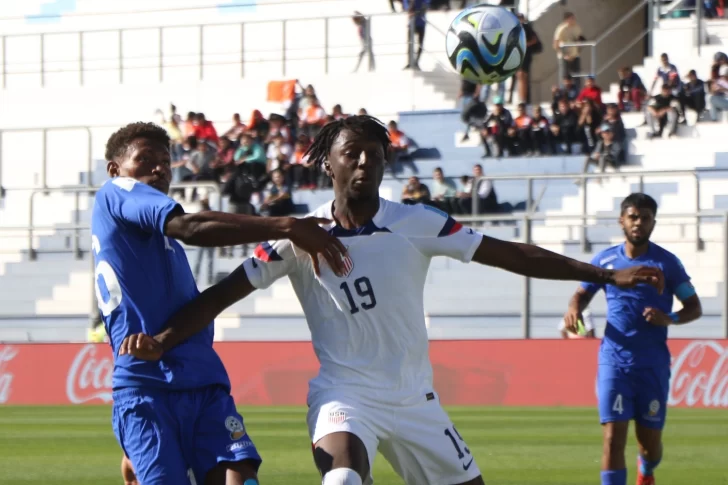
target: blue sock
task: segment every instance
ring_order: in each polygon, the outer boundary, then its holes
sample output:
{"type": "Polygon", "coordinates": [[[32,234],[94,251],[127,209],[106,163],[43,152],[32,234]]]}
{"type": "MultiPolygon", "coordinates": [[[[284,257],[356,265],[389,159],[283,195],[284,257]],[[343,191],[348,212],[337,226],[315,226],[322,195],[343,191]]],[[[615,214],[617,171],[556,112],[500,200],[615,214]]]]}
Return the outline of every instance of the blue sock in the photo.
{"type": "Polygon", "coordinates": [[[661,463],[661,459],[653,461],[649,461],[645,459],[642,455],[638,455],[638,460],[641,474],[645,476],[652,476],[654,469],[661,463]]]}
{"type": "Polygon", "coordinates": [[[601,485],[627,485],[627,472],[626,468],[621,470],[615,470],[601,471],[601,485]]]}
{"type": "Polygon", "coordinates": [[[253,479],[247,479],[244,483],[243,485],[259,485],[259,483],[257,480],[253,479]]]}

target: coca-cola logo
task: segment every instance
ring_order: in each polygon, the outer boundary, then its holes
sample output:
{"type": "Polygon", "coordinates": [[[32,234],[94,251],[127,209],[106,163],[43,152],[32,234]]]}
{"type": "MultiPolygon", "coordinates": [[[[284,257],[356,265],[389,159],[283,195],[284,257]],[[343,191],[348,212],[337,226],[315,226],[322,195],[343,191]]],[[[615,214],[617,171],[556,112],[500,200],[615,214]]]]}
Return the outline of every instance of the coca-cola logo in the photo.
{"type": "Polygon", "coordinates": [[[693,341],[674,357],[672,365],[672,379],[668,404],[674,406],[682,404],[691,407],[700,404],[706,407],[728,407],[728,347],[724,348],[718,341],[693,341]]]}
{"type": "Polygon", "coordinates": [[[9,362],[20,352],[13,347],[9,346],[4,347],[0,347],[0,405],[9,401],[9,400],[12,389],[13,374],[7,371],[9,362]]]}
{"type": "Polygon", "coordinates": [[[97,357],[98,345],[89,344],[84,346],[75,357],[68,372],[66,387],[67,397],[71,403],[78,404],[98,399],[106,403],[112,401],[112,379],[114,367],[112,359],[106,356],[97,357]]]}

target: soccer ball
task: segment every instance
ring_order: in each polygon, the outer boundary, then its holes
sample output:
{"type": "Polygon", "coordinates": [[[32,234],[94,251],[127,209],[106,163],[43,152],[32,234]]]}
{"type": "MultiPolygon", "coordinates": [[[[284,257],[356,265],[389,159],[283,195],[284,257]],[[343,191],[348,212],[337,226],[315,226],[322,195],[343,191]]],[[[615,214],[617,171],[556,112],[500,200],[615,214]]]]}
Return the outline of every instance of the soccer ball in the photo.
{"type": "Polygon", "coordinates": [[[508,10],[502,7],[487,5],[478,5],[464,10],[452,21],[446,36],[446,52],[452,66],[464,79],[479,84],[490,84],[499,83],[511,77],[522,65],[526,52],[526,39],[525,32],[518,18],[508,10]]]}

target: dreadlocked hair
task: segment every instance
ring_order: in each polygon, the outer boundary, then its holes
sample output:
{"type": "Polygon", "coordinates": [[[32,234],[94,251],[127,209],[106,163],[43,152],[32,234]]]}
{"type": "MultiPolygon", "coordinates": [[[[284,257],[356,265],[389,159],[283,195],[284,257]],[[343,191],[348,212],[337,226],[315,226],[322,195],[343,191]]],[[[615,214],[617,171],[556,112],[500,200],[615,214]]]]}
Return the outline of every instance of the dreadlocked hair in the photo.
{"type": "Polygon", "coordinates": [[[368,115],[358,115],[330,122],[322,128],[304,155],[311,162],[315,164],[322,164],[328,158],[335,140],[343,130],[348,130],[353,132],[376,140],[381,143],[385,156],[388,152],[391,146],[391,142],[387,128],[383,123],[376,118],[368,115]]]}
{"type": "Polygon", "coordinates": [[[170,138],[165,129],[153,123],[145,122],[134,122],[126,125],[111,135],[107,142],[106,146],[105,157],[107,161],[113,161],[125,154],[130,144],[137,138],[143,138],[154,142],[158,142],[168,147],[170,143],[170,138]]]}

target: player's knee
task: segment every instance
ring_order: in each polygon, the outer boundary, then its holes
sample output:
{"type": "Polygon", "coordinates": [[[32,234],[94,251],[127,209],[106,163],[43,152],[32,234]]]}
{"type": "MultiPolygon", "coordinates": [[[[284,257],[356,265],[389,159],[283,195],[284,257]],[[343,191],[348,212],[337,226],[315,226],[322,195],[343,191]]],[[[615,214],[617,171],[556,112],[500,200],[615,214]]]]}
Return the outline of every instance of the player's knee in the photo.
{"type": "Polygon", "coordinates": [[[322,485],[362,485],[362,479],[356,471],[348,468],[336,468],[326,473],[322,481],[322,485]]]}

